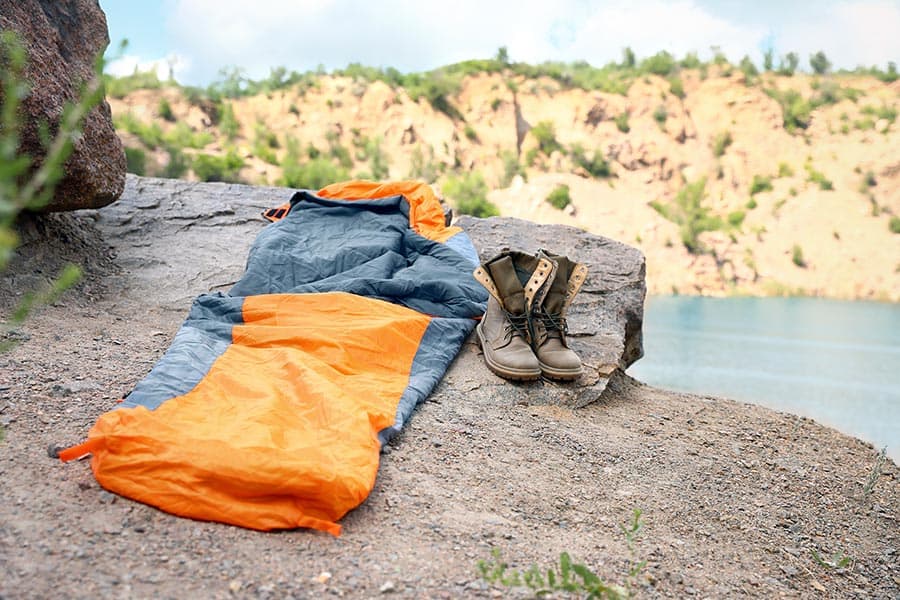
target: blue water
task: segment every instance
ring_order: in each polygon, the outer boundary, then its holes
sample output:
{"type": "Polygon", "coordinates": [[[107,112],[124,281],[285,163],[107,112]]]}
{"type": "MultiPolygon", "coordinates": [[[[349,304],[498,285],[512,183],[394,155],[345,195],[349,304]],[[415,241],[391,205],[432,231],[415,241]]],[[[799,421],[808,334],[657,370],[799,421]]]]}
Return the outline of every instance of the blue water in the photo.
{"type": "Polygon", "coordinates": [[[645,356],[627,371],[638,379],[662,388],[729,397],[812,418],[841,431],[873,443],[878,449],[886,446],[888,455],[900,462],[900,305],[868,302],[850,302],[810,298],[713,298],[678,296],[657,296],[648,298],[645,312],[644,333],[645,356]]]}

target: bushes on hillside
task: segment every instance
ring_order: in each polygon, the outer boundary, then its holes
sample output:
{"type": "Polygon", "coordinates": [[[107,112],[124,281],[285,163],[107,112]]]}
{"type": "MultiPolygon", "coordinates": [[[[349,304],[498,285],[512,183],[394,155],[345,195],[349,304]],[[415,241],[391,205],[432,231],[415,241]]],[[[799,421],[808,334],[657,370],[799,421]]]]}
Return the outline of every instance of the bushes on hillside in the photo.
{"type": "Polygon", "coordinates": [[[569,185],[562,184],[554,188],[546,198],[546,202],[547,202],[556,208],[562,210],[571,203],[570,190],[569,185]]]}
{"type": "Polygon", "coordinates": [[[194,173],[201,181],[212,182],[230,182],[232,183],[240,181],[239,172],[244,165],[243,159],[232,149],[227,152],[224,156],[220,156],[205,154],[199,154],[194,157],[192,167],[194,173]]]}
{"type": "Polygon", "coordinates": [[[679,225],[681,240],[686,249],[693,254],[699,254],[707,251],[699,239],[700,234],[707,231],[713,231],[723,228],[722,218],[711,214],[710,209],[704,204],[706,179],[704,178],[695,182],[686,184],[678,193],[673,201],[665,204],[657,201],[649,203],[658,213],[668,220],[679,225]]]}
{"type": "Polygon", "coordinates": [[[481,218],[499,215],[499,209],[487,199],[488,189],[483,176],[480,172],[475,171],[457,175],[450,176],[442,186],[442,190],[445,195],[454,205],[459,214],[466,214],[481,218]]]}

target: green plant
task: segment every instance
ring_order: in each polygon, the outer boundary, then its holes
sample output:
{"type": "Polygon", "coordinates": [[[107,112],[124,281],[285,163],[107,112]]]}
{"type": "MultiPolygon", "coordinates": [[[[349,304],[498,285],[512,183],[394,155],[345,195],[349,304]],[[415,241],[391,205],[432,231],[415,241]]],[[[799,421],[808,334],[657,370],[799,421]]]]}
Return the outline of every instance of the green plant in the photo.
{"type": "Polygon", "coordinates": [[[199,154],[194,157],[192,167],[194,173],[201,181],[212,182],[240,182],[239,171],[245,165],[243,160],[232,148],[223,156],[205,154],[199,154]]]}
{"type": "Polygon", "coordinates": [[[622,113],[615,117],[614,121],[619,131],[623,133],[627,133],[630,131],[629,120],[629,115],[627,111],[622,113]]]}
{"type": "Polygon", "coordinates": [[[758,204],[755,198],[751,196],[750,200],[747,202],[745,206],[747,210],[753,210],[757,208],[758,204]]]}
{"type": "Polygon", "coordinates": [[[810,56],[809,63],[815,74],[823,75],[831,69],[831,64],[822,50],[821,50],[810,56]]]}
{"type": "Polygon", "coordinates": [[[126,146],[124,149],[126,158],[126,168],[127,172],[137,175],[145,175],[146,171],[146,154],[143,150],[126,146]]]}
{"type": "Polygon", "coordinates": [[[471,125],[467,124],[464,128],[464,134],[466,138],[470,141],[474,142],[478,142],[478,137],[477,133],[471,125]]]}
{"type": "Polygon", "coordinates": [[[183,153],[180,148],[172,147],[167,148],[168,160],[162,172],[162,177],[177,179],[182,177],[191,167],[191,162],[188,156],[183,153]]]}
{"type": "Polygon", "coordinates": [[[788,163],[784,162],[780,162],[778,166],[778,178],[785,177],[790,177],[794,175],[794,171],[792,167],[788,163]]]}
{"type": "Polygon", "coordinates": [[[799,64],[799,56],[793,52],[789,52],[788,54],[782,57],[778,70],[778,74],[788,76],[793,76],[799,64]]]}
{"type": "Polygon", "coordinates": [[[471,171],[459,176],[452,176],[447,179],[442,186],[442,190],[446,197],[452,201],[460,214],[467,214],[481,218],[500,215],[497,207],[487,199],[488,189],[482,174],[477,171],[471,171]]]}
{"type": "Polygon", "coordinates": [[[668,115],[667,111],[664,105],[660,105],[654,110],[653,117],[657,123],[660,128],[664,129],[665,125],[668,115]]]}
{"type": "Polygon", "coordinates": [[[219,129],[228,141],[232,141],[236,138],[240,131],[240,125],[237,120],[234,113],[232,104],[226,102],[221,105],[219,112],[219,129]]]}
{"type": "Polygon", "coordinates": [[[669,77],[670,91],[676,97],[683,100],[685,97],[685,93],[682,80],[678,75],[669,77]]]}
{"type": "Polygon", "coordinates": [[[740,227],[746,216],[746,212],[739,210],[738,211],[734,211],[728,214],[727,219],[728,223],[732,226],[736,228],[740,227]]]}
{"type": "Polygon", "coordinates": [[[768,191],[772,191],[773,187],[771,181],[771,177],[759,175],[754,175],[750,188],[750,195],[752,196],[758,193],[768,191]]]}
{"type": "MultiPolygon", "coordinates": [[[[31,91],[24,75],[27,54],[18,37],[11,31],[1,31],[0,36],[0,145],[0,273],[5,271],[20,240],[14,229],[14,223],[21,212],[41,209],[51,201],[57,186],[65,174],[64,165],[80,137],[85,118],[103,98],[102,79],[98,76],[103,66],[96,64],[96,76],[83,84],[74,103],[66,103],[55,127],[45,125],[40,129],[45,148],[44,155],[38,161],[20,151],[21,135],[24,124],[20,110],[21,103],[31,91]]],[[[46,290],[26,291],[20,301],[0,326],[0,353],[10,350],[17,342],[10,334],[25,321],[36,307],[53,302],[81,278],[81,269],[69,263],[46,290]]],[[[0,426],[0,440],[4,435],[4,430],[0,426]]]]}
{"type": "Polygon", "coordinates": [[[792,262],[797,266],[804,269],[807,265],[803,253],[801,246],[795,244],[792,249],[792,262]]]}
{"type": "Polygon", "coordinates": [[[502,104],[502,100],[499,98],[494,98],[491,102],[490,106],[492,111],[496,112],[500,107],[502,104]]]}
{"type": "Polygon", "coordinates": [[[818,184],[821,190],[833,190],[833,183],[826,178],[824,174],[814,169],[811,164],[808,163],[804,166],[808,173],[808,177],[807,181],[818,184]]]}
{"type": "MultiPolygon", "coordinates": [[[[863,493],[865,499],[872,493],[877,482],[881,476],[884,464],[886,460],[886,447],[883,447],[879,452],[875,459],[875,461],[863,487],[863,493]]],[[[900,231],[895,231],[895,233],[900,233],[900,231]]]]}
{"type": "Polygon", "coordinates": [[[531,133],[538,143],[540,151],[547,156],[558,150],[562,152],[563,148],[556,139],[555,127],[552,121],[540,121],[531,129],[531,133]]]}
{"type": "Polygon", "coordinates": [[[723,225],[721,218],[710,214],[710,209],[704,205],[706,178],[686,184],[678,193],[673,201],[667,204],[663,204],[657,201],[650,203],[651,207],[668,220],[679,225],[680,229],[681,240],[686,249],[693,254],[699,254],[705,252],[705,248],[698,238],[700,234],[707,231],[713,231],[721,229],[723,225]]]}
{"type": "Polygon", "coordinates": [[[546,198],[547,202],[556,208],[562,210],[571,203],[570,190],[568,185],[562,184],[554,188],[546,198]]]}
{"type": "Polygon", "coordinates": [[[783,121],[783,125],[788,133],[794,133],[799,129],[805,129],[809,126],[811,119],[811,112],[814,107],[812,103],[795,90],[790,90],[782,91],[772,88],[764,90],[767,94],[779,103],[782,109],[783,121]]]}
{"type": "Polygon", "coordinates": [[[515,152],[511,150],[504,150],[500,152],[500,157],[503,164],[503,174],[500,181],[500,187],[508,187],[517,174],[525,178],[526,174],[515,152]]]}
{"type": "Polygon", "coordinates": [[[574,163],[583,169],[594,178],[607,178],[612,176],[612,171],[609,162],[605,159],[601,148],[597,147],[594,151],[591,158],[588,159],[583,148],[580,144],[574,144],[569,148],[569,153],[574,163]]]}
{"type": "Polygon", "coordinates": [[[639,68],[639,72],[658,75],[663,77],[669,75],[677,70],[677,63],[672,55],[666,51],[661,51],[656,54],[641,61],[639,68]]]}
{"type": "Polygon", "coordinates": [[[853,559],[841,552],[836,552],[828,559],[822,557],[815,549],[811,549],[811,554],[816,563],[820,566],[832,569],[841,569],[851,565],[853,559]]]}
{"type": "Polygon", "coordinates": [[[731,134],[728,130],[724,132],[721,132],[714,137],[712,148],[714,156],[718,158],[724,155],[728,147],[734,142],[731,134]]]}
{"type": "Polygon", "coordinates": [[[561,552],[558,564],[544,570],[534,565],[526,570],[511,569],[503,560],[499,548],[492,549],[492,559],[478,561],[477,568],[482,579],[491,584],[498,584],[508,587],[528,587],[535,596],[541,597],[556,592],[574,593],[589,599],[623,600],[632,596],[634,581],[646,565],[646,561],[636,561],[636,548],[637,538],[643,526],[640,510],[635,509],[631,521],[620,527],[626,540],[631,558],[631,564],[625,576],[625,585],[619,585],[606,582],[588,567],[581,563],[574,562],[568,552],[561,552]]]}
{"type": "Polygon", "coordinates": [[[745,76],[745,84],[749,86],[754,84],[759,73],[757,68],[749,56],[745,55],[739,63],[739,68],[745,76]]]}
{"type": "Polygon", "coordinates": [[[894,234],[900,234],[900,217],[894,215],[890,217],[889,226],[889,230],[894,234]]]}
{"type": "Polygon", "coordinates": [[[159,102],[157,111],[160,117],[167,121],[171,122],[175,122],[176,118],[173,112],[172,108],[170,104],[166,98],[161,98],[159,102]]]}

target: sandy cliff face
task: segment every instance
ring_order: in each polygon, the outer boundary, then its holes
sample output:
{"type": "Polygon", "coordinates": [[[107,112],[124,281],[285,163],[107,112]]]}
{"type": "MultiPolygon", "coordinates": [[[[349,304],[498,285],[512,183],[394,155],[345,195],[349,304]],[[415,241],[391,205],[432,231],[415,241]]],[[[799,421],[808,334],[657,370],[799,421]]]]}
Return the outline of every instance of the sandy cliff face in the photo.
{"type": "MultiPolygon", "coordinates": [[[[900,235],[890,232],[891,218],[900,214],[900,123],[895,121],[900,98],[900,81],[889,85],[870,77],[840,76],[829,78],[763,76],[749,87],[737,73],[727,77],[712,66],[705,77],[698,71],[682,71],[683,99],[673,93],[669,80],[653,76],[638,78],[624,95],[563,88],[552,79],[485,74],[464,78],[460,91],[449,99],[462,117],[454,119],[434,109],[424,98],[414,102],[405,90],[344,77],[321,77],[314,83],[229,101],[240,129],[230,142],[204,111],[175,89],[137,91],[111,103],[115,116],[127,114],[169,130],[185,122],[194,132],[209,131],[213,139],[203,148],[184,152],[218,154],[233,146],[245,160],[240,178],[253,183],[278,183],[290,137],[306,150],[310,144],[327,156],[330,148],[346,148],[352,163],[349,174],[373,172],[365,142],[378,145],[388,160],[389,178],[442,178],[454,171],[481,171],[491,189],[489,197],[505,215],[576,226],[638,246],[646,255],[650,293],[759,294],[803,293],[830,297],[900,301],[900,235]],[[720,217],[722,225],[699,235],[700,252],[690,253],[682,242],[680,227],[651,206],[671,206],[685,185],[706,177],[703,204],[710,218],[720,217]],[[791,90],[805,101],[831,92],[832,100],[803,115],[807,127],[790,132],[778,97],[791,90]],[[516,106],[521,126],[552,123],[558,148],[542,152],[534,132],[525,135],[518,149],[516,106]],[[588,158],[597,150],[609,161],[612,177],[594,178],[573,158],[580,146],[588,158]],[[571,206],[559,211],[544,200],[557,185],[569,185],[571,206]],[[258,153],[260,131],[276,135],[267,162],[258,153]],[[504,176],[508,162],[517,156],[526,178],[504,176]],[[157,111],[162,96],[170,103],[176,121],[163,121],[157,111]]],[[[149,174],[168,160],[165,151],[150,151],[149,174]]],[[[143,147],[139,137],[122,131],[126,146],[143,147]]]]}

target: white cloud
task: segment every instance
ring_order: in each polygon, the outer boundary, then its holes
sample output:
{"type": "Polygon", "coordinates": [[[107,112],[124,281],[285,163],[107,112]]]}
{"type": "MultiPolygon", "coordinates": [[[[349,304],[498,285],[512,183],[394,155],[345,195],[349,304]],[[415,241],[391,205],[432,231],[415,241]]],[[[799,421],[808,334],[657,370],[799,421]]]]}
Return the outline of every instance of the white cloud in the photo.
{"type": "Polygon", "coordinates": [[[887,0],[865,0],[861,1],[841,1],[818,12],[810,11],[812,17],[806,21],[785,23],[776,38],[776,44],[779,52],[796,51],[801,58],[801,66],[808,67],[808,56],[820,50],[824,52],[834,64],[834,68],[850,68],[876,65],[883,68],[889,61],[900,62],[900,4],[887,0]]]}
{"type": "Polygon", "coordinates": [[[597,66],[620,58],[622,48],[629,45],[641,58],[665,49],[680,57],[692,50],[708,58],[711,46],[718,46],[735,62],[746,53],[759,63],[762,45],[774,36],[777,52],[798,51],[805,60],[807,54],[822,49],[840,66],[855,66],[857,62],[882,65],[900,55],[900,6],[888,0],[840,1],[827,9],[807,11],[817,20],[771,25],[750,25],[725,19],[723,12],[702,7],[697,0],[555,0],[528,0],[427,2],[406,0],[363,2],[348,0],[257,0],[250,5],[244,0],[165,0],[169,16],[165,22],[177,54],[191,59],[181,73],[186,83],[209,83],[223,66],[241,66],[252,79],[266,76],[271,67],[284,66],[294,70],[343,67],[352,61],[374,66],[394,66],[402,71],[423,70],[466,59],[492,57],[499,46],[507,46],[512,59],[531,62],[550,60],[586,60],[597,66]]]}

